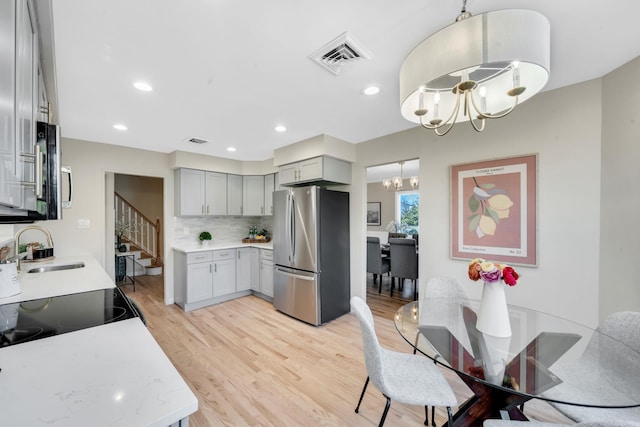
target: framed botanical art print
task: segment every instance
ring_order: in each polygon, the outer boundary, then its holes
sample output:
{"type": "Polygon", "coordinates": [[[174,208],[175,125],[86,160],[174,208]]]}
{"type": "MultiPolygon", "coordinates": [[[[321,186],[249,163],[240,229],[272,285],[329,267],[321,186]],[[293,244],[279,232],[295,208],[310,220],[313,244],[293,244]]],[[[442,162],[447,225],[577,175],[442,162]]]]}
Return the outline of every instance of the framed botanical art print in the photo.
{"type": "Polygon", "coordinates": [[[533,266],[537,265],[536,217],[537,209],[537,154],[477,162],[451,166],[451,257],[456,259],[489,258],[497,262],[533,266]]]}

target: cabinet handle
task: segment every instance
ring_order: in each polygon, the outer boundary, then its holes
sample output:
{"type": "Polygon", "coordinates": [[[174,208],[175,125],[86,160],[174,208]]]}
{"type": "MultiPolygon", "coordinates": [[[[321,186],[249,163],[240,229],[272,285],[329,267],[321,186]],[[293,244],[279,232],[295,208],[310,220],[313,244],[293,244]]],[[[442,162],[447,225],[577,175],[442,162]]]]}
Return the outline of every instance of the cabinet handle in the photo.
{"type": "Polygon", "coordinates": [[[214,272],[217,273],[217,264],[215,264],[214,267],[214,272]]]}
{"type": "Polygon", "coordinates": [[[240,206],[240,213],[243,214],[243,206],[240,206]]]}
{"type": "Polygon", "coordinates": [[[264,214],[264,208],[265,207],[261,206],[261,214],[264,214]]]}
{"type": "Polygon", "coordinates": [[[210,275],[212,272],[212,265],[211,264],[209,265],[210,275]]]}
{"type": "Polygon", "coordinates": [[[209,214],[210,210],[210,206],[208,205],[207,204],[206,213],[209,214]]]}
{"type": "Polygon", "coordinates": [[[35,177],[35,192],[37,198],[43,198],[43,153],[40,145],[36,145],[35,172],[36,176],[35,177]]]}

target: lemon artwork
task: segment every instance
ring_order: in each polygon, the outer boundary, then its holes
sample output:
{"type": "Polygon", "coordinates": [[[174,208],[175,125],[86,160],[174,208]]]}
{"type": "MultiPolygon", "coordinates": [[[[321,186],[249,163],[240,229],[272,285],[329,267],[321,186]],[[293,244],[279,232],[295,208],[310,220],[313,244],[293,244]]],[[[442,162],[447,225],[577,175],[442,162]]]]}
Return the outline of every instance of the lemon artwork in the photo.
{"type": "Polygon", "coordinates": [[[501,220],[509,218],[510,209],[514,204],[505,190],[498,188],[493,184],[489,183],[479,184],[475,177],[474,180],[476,186],[468,200],[468,206],[473,214],[469,218],[469,231],[475,231],[480,238],[486,235],[493,236],[496,232],[501,220]]]}

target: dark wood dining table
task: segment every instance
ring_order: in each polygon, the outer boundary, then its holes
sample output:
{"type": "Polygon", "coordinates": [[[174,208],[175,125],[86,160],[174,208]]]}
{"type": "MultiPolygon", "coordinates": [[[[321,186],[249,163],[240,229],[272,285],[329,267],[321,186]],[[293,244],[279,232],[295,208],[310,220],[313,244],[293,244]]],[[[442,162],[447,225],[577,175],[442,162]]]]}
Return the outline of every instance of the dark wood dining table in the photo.
{"type": "MultiPolygon", "coordinates": [[[[534,398],[557,403],[595,408],[640,408],[640,388],[636,394],[622,393],[617,390],[608,365],[612,354],[624,354],[629,363],[640,364],[640,353],[614,339],[586,326],[555,316],[534,310],[515,306],[508,306],[512,332],[509,338],[492,337],[477,330],[475,326],[479,301],[450,298],[425,298],[405,305],[396,312],[394,322],[399,333],[415,350],[434,360],[438,364],[455,372],[475,395],[460,405],[453,418],[453,426],[482,426],[484,419],[501,418],[528,420],[522,411],[524,403],[534,398]],[[589,383],[598,385],[592,393],[565,394],[560,400],[548,391],[555,387],[579,387],[583,379],[557,375],[553,372],[580,359],[586,348],[594,339],[598,342],[589,383]]],[[[640,378],[636,378],[638,370],[633,368],[628,374],[635,377],[623,379],[631,383],[640,384],[640,378]]]]}

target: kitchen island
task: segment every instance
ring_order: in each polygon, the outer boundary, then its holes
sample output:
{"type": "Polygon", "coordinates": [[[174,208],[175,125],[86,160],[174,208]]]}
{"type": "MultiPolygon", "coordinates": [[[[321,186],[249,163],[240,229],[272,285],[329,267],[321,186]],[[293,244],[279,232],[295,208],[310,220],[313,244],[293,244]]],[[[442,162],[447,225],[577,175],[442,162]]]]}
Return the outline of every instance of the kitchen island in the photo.
{"type": "MultiPolygon", "coordinates": [[[[0,348],[0,397],[3,425],[28,426],[159,426],[188,425],[188,416],[197,410],[197,399],[146,328],[140,318],[131,318],[102,325],[0,348]]],[[[115,288],[113,283],[97,261],[90,256],[62,259],[36,265],[58,265],[67,263],[84,262],[83,268],[37,273],[26,273],[34,264],[23,264],[19,277],[23,292],[16,296],[0,299],[2,305],[97,290],[115,288]]]]}

